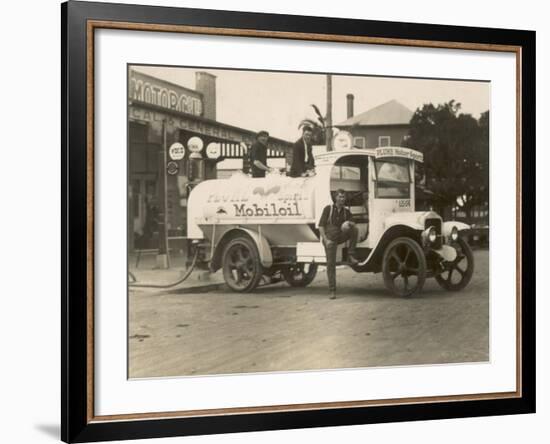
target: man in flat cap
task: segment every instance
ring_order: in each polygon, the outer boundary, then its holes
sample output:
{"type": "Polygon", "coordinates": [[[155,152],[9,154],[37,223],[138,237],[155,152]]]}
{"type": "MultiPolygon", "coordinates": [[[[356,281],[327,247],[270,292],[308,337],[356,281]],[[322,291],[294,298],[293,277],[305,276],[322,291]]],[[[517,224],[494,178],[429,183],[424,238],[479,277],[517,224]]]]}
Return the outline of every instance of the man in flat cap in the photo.
{"type": "Polygon", "coordinates": [[[267,166],[267,147],[269,136],[268,132],[263,130],[257,133],[256,140],[252,145],[250,151],[250,166],[253,179],[254,178],[261,178],[265,177],[266,173],[272,171],[272,168],[267,166]]]}

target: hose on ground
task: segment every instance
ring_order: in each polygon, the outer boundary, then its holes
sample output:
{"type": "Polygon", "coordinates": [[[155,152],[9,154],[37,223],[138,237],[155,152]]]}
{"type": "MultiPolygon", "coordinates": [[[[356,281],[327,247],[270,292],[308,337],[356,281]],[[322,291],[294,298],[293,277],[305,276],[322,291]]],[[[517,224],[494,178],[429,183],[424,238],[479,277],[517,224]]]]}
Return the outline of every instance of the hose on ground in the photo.
{"type": "Polygon", "coordinates": [[[197,248],[194,254],[191,265],[187,269],[183,276],[175,282],[168,284],[161,285],[157,284],[143,284],[137,283],[134,275],[129,271],[129,277],[134,280],[128,283],[129,287],[147,288],[152,288],[165,289],[174,287],[184,282],[190,275],[196,265],[199,253],[199,249],[197,248]]]}

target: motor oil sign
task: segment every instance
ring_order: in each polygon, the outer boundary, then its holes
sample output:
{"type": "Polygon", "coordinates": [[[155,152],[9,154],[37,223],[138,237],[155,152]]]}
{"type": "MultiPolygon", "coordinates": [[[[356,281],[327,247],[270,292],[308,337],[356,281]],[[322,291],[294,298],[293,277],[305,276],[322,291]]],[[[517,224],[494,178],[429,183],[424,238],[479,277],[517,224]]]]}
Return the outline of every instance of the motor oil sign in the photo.
{"type": "Polygon", "coordinates": [[[311,195],[312,189],[308,186],[304,187],[303,184],[287,183],[269,183],[262,181],[253,185],[248,182],[248,187],[220,190],[209,194],[206,201],[206,213],[215,213],[218,218],[224,219],[257,218],[266,219],[275,218],[312,218],[312,200],[311,195]]]}
{"type": "Polygon", "coordinates": [[[185,148],[181,143],[177,142],[171,145],[169,149],[169,155],[172,160],[176,161],[181,160],[184,158],[185,154],[185,148]]]}

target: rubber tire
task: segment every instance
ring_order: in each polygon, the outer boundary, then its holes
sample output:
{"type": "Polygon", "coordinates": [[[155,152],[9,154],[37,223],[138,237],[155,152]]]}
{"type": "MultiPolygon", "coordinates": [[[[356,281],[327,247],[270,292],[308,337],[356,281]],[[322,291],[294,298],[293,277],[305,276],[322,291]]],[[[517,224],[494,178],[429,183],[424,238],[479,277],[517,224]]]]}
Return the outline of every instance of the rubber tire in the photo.
{"type": "Polygon", "coordinates": [[[467,242],[464,239],[460,238],[457,241],[461,248],[468,261],[468,267],[465,273],[466,276],[457,284],[453,284],[442,278],[441,274],[435,276],[436,280],[440,286],[444,289],[448,291],[459,291],[465,288],[469,283],[473,275],[474,269],[474,262],[473,253],[471,248],[467,242]]]}
{"type": "Polygon", "coordinates": [[[295,287],[305,287],[313,281],[316,276],[318,268],[318,264],[312,263],[308,265],[310,265],[310,269],[307,274],[304,274],[304,279],[300,280],[295,280],[291,272],[290,267],[282,269],[283,276],[285,280],[290,286],[295,287]]]}
{"type": "Polygon", "coordinates": [[[261,264],[259,252],[253,240],[245,236],[238,236],[228,242],[224,249],[222,256],[222,267],[224,279],[226,283],[232,291],[236,292],[245,293],[253,291],[258,285],[263,275],[263,268],[261,264]],[[248,284],[244,287],[235,286],[230,267],[228,266],[229,262],[228,255],[232,248],[237,245],[240,245],[248,249],[250,255],[253,262],[254,269],[252,278],[248,284]]]}
{"type": "Polygon", "coordinates": [[[408,237],[400,237],[393,240],[386,248],[383,256],[382,271],[386,288],[394,294],[398,296],[409,297],[418,292],[421,291],[425,282],[427,266],[424,252],[418,243],[414,240],[408,237]],[[389,259],[395,247],[401,244],[405,244],[417,257],[419,271],[416,278],[418,279],[416,287],[406,292],[402,292],[396,291],[394,284],[394,280],[389,269],[389,259]]]}

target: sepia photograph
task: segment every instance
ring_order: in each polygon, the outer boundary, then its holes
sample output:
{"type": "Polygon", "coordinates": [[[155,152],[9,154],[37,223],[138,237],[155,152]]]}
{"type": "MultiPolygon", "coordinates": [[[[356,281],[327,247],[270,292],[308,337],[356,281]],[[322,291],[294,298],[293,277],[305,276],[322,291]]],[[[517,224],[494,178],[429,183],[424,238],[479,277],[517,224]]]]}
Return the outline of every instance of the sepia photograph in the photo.
{"type": "Polygon", "coordinates": [[[62,199],[61,392],[61,438],[67,442],[168,437],[362,425],[532,413],[536,411],[535,282],[535,33],[531,31],[345,18],[168,7],[67,2],[62,8],[62,199]]]}
{"type": "Polygon", "coordinates": [[[490,82],[481,80],[413,78],[332,73],[288,72],[128,64],[128,233],[128,378],[174,377],[487,362],[490,358],[489,335],[489,144],[490,82]]]}

